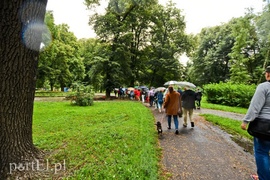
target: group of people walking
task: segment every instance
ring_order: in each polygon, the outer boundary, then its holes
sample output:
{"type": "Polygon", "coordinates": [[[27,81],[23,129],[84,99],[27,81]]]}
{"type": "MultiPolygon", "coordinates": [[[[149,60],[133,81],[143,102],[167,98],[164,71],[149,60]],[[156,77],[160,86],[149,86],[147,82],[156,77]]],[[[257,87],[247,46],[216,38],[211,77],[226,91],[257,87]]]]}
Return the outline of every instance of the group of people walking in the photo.
{"type": "MultiPolygon", "coordinates": [[[[270,65],[265,70],[265,77],[266,81],[258,85],[254,94],[252,98],[247,112],[242,122],[241,127],[243,130],[247,130],[251,127],[257,130],[256,133],[253,134],[248,131],[253,137],[254,145],[254,153],[256,164],[257,170],[257,174],[252,174],[251,177],[254,180],[270,180],[270,135],[269,131],[270,123],[270,65]],[[257,126],[255,124],[263,124],[257,126]]],[[[160,112],[163,105],[163,109],[164,107],[168,122],[168,129],[171,129],[171,122],[173,117],[175,128],[175,134],[179,134],[178,125],[179,127],[178,115],[183,113],[183,127],[187,127],[187,121],[188,115],[190,120],[190,124],[192,128],[195,126],[192,118],[193,112],[197,104],[197,109],[200,109],[200,105],[202,94],[197,88],[196,92],[192,90],[187,88],[182,92],[181,90],[175,91],[173,87],[170,86],[167,93],[164,96],[161,90],[156,96],[158,108],[160,112]]],[[[154,101],[153,100],[155,95],[153,90],[150,94],[150,106],[152,106],[154,101]]]]}
{"type": "Polygon", "coordinates": [[[200,103],[202,95],[201,91],[198,88],[196,92],[186,87],[183,92],[179,88],[176,92],[173,87],[174,86],[169,86],[168,89],[168,93],[167,91],[164,95],[162,91],[158,91],[155,95],[153,88],[149,91],[150,101],[150,107],[153,106],[154,102],[155,102],[157,110],[158,109],[160,113],[164,107],[167,118],[168,124],[168,129],[171,129],[171,122],[173,117],[175,128],[175,134],[179,134],[178,126],[179,126],[178,116],[182,115],[183,113],[183,127],[187,127],[188,123],[187,124],[188,116],[190,121],[192,129],[194,126],[194,121],[192,117],[193,113],[193,110],[196,109],[196,104],[198,109],[200,109],[200,103]],[[156,99],[156,101],[153,100],[156,99]]]}
{"type": "MultiPolygon", "coordinates": [[[[241,127],[244,130],[249,130],[250,127],[257,128],[256,134],[252,134],[254,143],[254,153],[257,170],[257,174],[250,175],[253,180],[270,180],[270,135],[269,131],[270,123],[270,65],[265,70],[265,77],[266,81],[258,85],[254,94],[252,98],[247,112],[242,122],[241,127]],[[265,125],[257,126],[254,124],[261,124],[265,125]]],[[[169,92],[165,96],[164,102],[162,104],[167,116],[168,124],[168,129],[171,129],[171,121],[173,117],[175,128],[175,134],[179,134],[178,125],[179,127],[178,114],[183,112],[183,127],[187,127],[187,115],[189,115],[191,127],[194,127],[194,122],[192,118],[193,112],[197,104],[197,109],[200,109],[200,103],[202,94],[198,89],[196,92],[190,89],[186,88],[183,92],[181,91],[178,92],[173,89],[173,87],[168,87],[169,92]]]]}
{"type": "Polygon", "coordinates": [[[114,89],[115,97],[117,93],[118,94],[118,98],[123,99],[125,99],[127,97],[132,100],[135,100],[140,101],[142,97],[143,101],[145,97],[145,91],[138,88],[132,88],[132,89],[120,87],[119,89],[114,89]]]}

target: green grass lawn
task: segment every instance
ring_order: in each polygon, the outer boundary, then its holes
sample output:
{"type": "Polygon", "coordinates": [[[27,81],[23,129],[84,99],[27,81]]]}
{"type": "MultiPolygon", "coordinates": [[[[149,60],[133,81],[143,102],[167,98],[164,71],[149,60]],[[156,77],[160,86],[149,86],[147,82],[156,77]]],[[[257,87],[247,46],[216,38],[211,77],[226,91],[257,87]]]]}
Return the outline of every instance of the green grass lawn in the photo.
{"type": "Polygon", "coordinates": [[[66,172],[59,171],[65,178],[85,180],[94,179],[119,179],[158,179],[159,158],[161,151],[159,148],[157,134],[154,125],[155,121],[151,111],[140,103],[127,101],[119,102],[95,102],[93,106],[83,107],[71,106],[69,102],[35,102],[34,111],[33,132],[34,144],[48,154],[45,158],[52,164],[65,163],[66,172]]]}
{"type": "Polygon", "coordinates": [[[230,112],[238,113],[243,114],[245,114],[247,112],[247,108],[238,107],[234,107],[222,105],[216,104],[208,103],[204,97],[203,96],[201,103],[201,107],[204,108],[219,110],[230,112]]]}
{"type": "MultiPolygon", "coordinates": [[[[240,126],[242,122],[237,120],[229,119],[231,118],[222,117],[210,114],[203,114],[202,116],[208,121],[213,123],[213,124],[218,126],[230,134],[246,138],[251,140],[253,138],[248,133],[240,128],[240,126]]],[[[236,107],[232,107],[223,105],[215,104],[208,103],[204,98],[201,103],[201,107],[204,108],[219,110],[228,112],[232,112],[237,113],[244,114],[248,111],[247,110],[246,108],[236,107]]]]}
{"type": "Polygon", "coordinates": [[[218,126],[222,129],[226,131],[227,133],[238,136],[244,137],[248,139],[252,139],[252,136],[247,133],[247,131],[242,130],[240,127],[240,126],[242,122],[237,120],[229,119],[231,118],[222,117],[210,114],[203,114],[202,116],[208,121],[213,123],[213,124],[218,126]]]}

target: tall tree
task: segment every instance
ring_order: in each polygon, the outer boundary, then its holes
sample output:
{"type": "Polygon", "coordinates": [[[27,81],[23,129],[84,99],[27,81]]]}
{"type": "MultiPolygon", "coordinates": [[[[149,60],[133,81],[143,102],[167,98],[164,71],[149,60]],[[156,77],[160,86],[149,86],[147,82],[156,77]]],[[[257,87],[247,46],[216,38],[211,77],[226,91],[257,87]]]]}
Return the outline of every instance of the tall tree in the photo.
{"type": "MultiPolygon", "coordinates": [[[[109,53],[108,55],[109,50],[109,46],[104,43],[101,43],[99,40],[95,39],[82,39],[80,41],[82,49],[81,50],[81,56],[85,58],[83,60],[86,72],[86,75],[84,79],[84,83],[92,85],[96,91],[101,91],[105,89],[104,87],[103,80],[104,80],[103,75],[106,74],[106,67],[108,63],[109,57],[109,53]]],[[[115,83],[115,87],[121,86],[119,85],[115,79],[114,85],[115,83]]]]}
{"type": "Polygon", "coordinates": [[[259,55],[260,49],[258,41],[259,41],[256,30],[256,27],[254,23],[254,18],[255,16],[251,10],[250,12],[243,17],[238,18],[233,26],[233,30],[232,33],[235,38],[235,42],[232,48],[232,52],[228,55],[230,55],[230,66],[231,64],[230,73],[230,81],[237,83],[245,83],[247,84],[258,83],[258,78],[260,77],[261,71],[259,67],[263,60],[259,55]]]}
{"type": "Polygon", "coordinates": [[[228,55],[231,51],[234,41],[234,39],[231,34],[231,28],[232,22],[231,22],[218,26],[202,29],[202,31],[197,35],[198,43],[196,50],[192,56],[192,66],[193,67],[189,68],[188,75],[191,81],[198,85],[201,85],[209,83],[217,83],[221,81],[223,82],[229,80],[229,59],[230,59],[228,55]]]}
{"type": "Polygon", "coordinates": [[[62,92],[64,89],[64,87],[69,86],[75,81],[79,81],[83,79],[84,75],[84,68],[83,64],[82,59],[79,52],[80,47],[76,37],[73,33],[69,31],[69,27],[65,24],[55,25],[53,16],[52,12],[46,12],[46,24],[48,24],[53,40],[49,47],[44,50],[40,55],[40,60],[39,64],[38,73],[39,86],[43,87],[45,80],[48,80],[50,84],[52,90],[56,85],[61,87],[62,92]]]}
{"type": "Polygon", "coordinates": [[[136,0],[138,1],[130,0],[110,0],[105,14],[101,15],[95,14],[91,19],[90,23],[94,24],[94,28],[96,33],[99,37],[102,42],[105,42],[110,45],[107,53],[108,59],[102,61],[105,74],[103,75],[104,79],[104,86],[106,90],[106,96],[109,97],[111,91],[118,83],[134,85],[135,78],[137,78],[138,74],[138,67],[140,63],[138,55],[139,55],[139,48],[142,48],[142,33],[144,29],[147,29],[147,23],[145,23],[142,17],[146,9],[150,8],[153,4],[157,4],[157,0],[136,0]],[[129,82],[126,80],[130,80],[129,82]]]}
{"type": "MultiPolygon", "coordinates": [[[[269,4],[265,6],[261,15],[256,18],[257,32],[259,40],[259,44],[261,52],[260,52],[264,60],[263,64],[261,68],[263,71],[270,63],[270,24],[270,4],[269,4]]],[[[258,82],[260,82],[265,79],[263,75],[262,75],[258,82]]]]}
{"type": "MultiPolygon", "coordinates": [[[[100,39],[104,42],[108,42],[111,46],[108,61],[102,61],[105,63],[112,63],[109,66],[118,76],[111,81],[114,85],[118,82],[132,86],[138,83],[150,82],[150,85],[161,85],[168,79],[180,79],[181,75],[181,65],[178,59],[183,52],[187,51],[190,45],[188,37],[185,35],[184,30],[185,26],[184,19],[179,10],[175,8],[175,4],[170,1],[166,8],[158,4],[156,0],[147,1],[145,0],[130,1],[118,0],[111,0],[109,2],[107,10],[105,15],[97,15],[92,17],[91,21],[94,25],[95,30],[100,39]]],[[[108,72],[104,77],[104,79],[108,80],[107,75],[114,75],[108,72]]]]}
{"type": "Polygon", "coordinates": [[[0,23],[1,35],[0,52],[1,56],[0,63],[0,80],[1,84],[0,89],[0,145],[0,178],[4,180],[9,169],[9,163],[19,163],[29,159],[37,158],[39,152],[33,144],[32,135],[32,123],[33,105],[39,52],[42,39],[42,31],[44,28],[44,16],[45,16],[47,0],[2,0],[0,8],[1,18],[0,23]]]}
{"type": "Polygon", "coordinates": [[[185,52],[189,52],[191,48],[191,43],[189,37],[185,33],[185,26],[184,17],[179,9],[175,8],[175,4],[169,1],[165,7],[161,5],[157,5],[153,10],[152,18],[152,22],[150,25],[150,36],[149,40],[151,44],[150,49],[147,49],[149,58],[149,60],[147,63],[148,70],[146,73],[150,79],[146,77],[152,86],[160,86],[165,82],[172,79],[177,80],[181,80],[182,75],[184,70],[182,65],[180,64],[179,59],[180,55],[185,52]]]}

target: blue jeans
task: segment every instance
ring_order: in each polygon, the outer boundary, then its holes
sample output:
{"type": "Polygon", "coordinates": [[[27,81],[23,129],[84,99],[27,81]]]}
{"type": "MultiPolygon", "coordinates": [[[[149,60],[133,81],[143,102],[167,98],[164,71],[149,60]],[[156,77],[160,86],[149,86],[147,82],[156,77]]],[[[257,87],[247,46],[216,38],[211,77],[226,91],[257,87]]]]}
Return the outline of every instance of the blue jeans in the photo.
{"type": "MultiPolygon", "coordinates": [[[[178,116],[177,115],[173,115],[174,122],[175,126],[175,129],[178,129],[178,116]]],[[[171,119],[172,115],[168,115],[168,126],[171,127],[171,119]]]]}
{"type": "Polygon", "coordinates": [[[163,101],[157,101],[158,109],[161,109],[162,107],[163,101]]]}
{"type": "Polygon", "coordinates": [[[254,137],[254,154],[256,162],[257,169],[257,173],[259,177],[260,180],[270,180],[270,159],[269,155],[270,149],[270,141],[267,141],[254,137]]]}

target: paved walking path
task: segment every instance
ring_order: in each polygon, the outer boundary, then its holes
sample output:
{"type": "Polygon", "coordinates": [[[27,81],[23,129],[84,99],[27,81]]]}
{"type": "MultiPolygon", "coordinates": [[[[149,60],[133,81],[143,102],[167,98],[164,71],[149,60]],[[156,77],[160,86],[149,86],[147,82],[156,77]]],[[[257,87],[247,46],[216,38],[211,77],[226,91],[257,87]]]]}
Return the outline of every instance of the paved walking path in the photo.
{"type": "Polygon", "coordinates": [[[191,128],[189,123],[188,127],[184,129],[182,119],[181,117],[179,121],[179,128],[180,134],[175,136],[173,122],[171,131],[167,129],[167,121],[163,119],[164,114],[159,112],[152,107],[148,107],[152,110],[156,120],[162,121],[163,134],[159,141],[163,152],[162,163],[165,172],[171,177],[168,179],[177,180],[246,180],[250,179],[250,174],[254,174],[256,172],[256,168],[253,155],[249,152],[245,152],[244,149],[231,140],[230,135],[221,130],[217,127],[206,121],[199,114],[204,113],[213,114],[241,120],[243,115],[205,109],[199,110],[195,110],[194,113],[195,127],[191,128]]]}
{"type": "Polygon", "coordinates": [[[237,120],[241,120],[240,121],[244,118],[245,115],[244,114],[240,114],[236,113],[228,112],[218,110],[206,109],[202,109],[200,110],[195,110],[195,114],[213,114],[218,116],[225,117],[237,120]]]}

